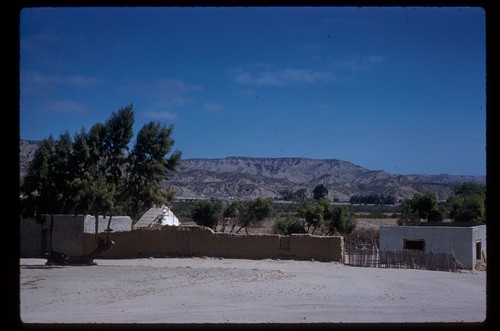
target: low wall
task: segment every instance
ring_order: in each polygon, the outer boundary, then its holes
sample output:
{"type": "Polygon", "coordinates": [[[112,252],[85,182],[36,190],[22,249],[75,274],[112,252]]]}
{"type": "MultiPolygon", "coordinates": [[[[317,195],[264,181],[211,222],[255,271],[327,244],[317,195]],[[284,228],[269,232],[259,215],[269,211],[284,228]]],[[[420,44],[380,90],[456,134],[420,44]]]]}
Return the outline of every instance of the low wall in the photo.
{"type": "MultiPolygon", "coordinates": [[[[83,239],[83,215],[53,215],[52,250],[59,252],[63,252],[69,256],[76,255],[80,255],[82,251],[83,239]]],[[[40,257],[49,252],[50,244],[50,231],[51,217],[47,216],[44,224],[37,224],[35,220],[31,218],[24,219],[20,217],[20,257],[40,257]]]]}
{"type": "MultiPolygon", "coordinates": [[[[215,233],[209,228],[193,226],[165,226],[157,229],[142,228],[126,232],[111,233],[110,237],[115,243],[111,250],[102,254],[98,258],[129,258],[179,256],[205,256],[231,258],[262,259],[266,258],[281,259],[310,260],[342,262],[344,253],[343,248],[343,238],[339,236],[314,236],[307,234],[299,234],[288,236],[261,234],[254,235],[223,233],[215,233]]],[[[84,243],[83,248],[84,254],[88,254],[95,249],[95,237],[91,234],[84,234],[84,243]]]]}
{"type": "MultiPolygon", "coordinates": [[[[128,216],[111,216],[111,222],[110,227],[114,233],[115,232],[130,231],[132,228],[132,219],[128,216]]],[[[84,218],[84,233],[90,233],[95,234],[95,217],[91,215],[86,215],[84,218]]],[[[105,219],[101,214],[98,218],[98,233],[104,232],[107,228],[108,223],[109,219],[108,215],[105,219]]]]}
{"type": "MultiPolygon", "coordinates": [[[[52,249],[58,252],[63,252],[69,256],[82,256],[83,238],[83,233],[89,233],[94,239],[95,227],[95,218],[92,216],[60,214],[53,214],[52,249]]],[[[52,218],[47,216],[44,224],[38,224],[33,218],[24,218],[20,215],[20,257],[42,257],[50,251],[50,226],[52,218]]],[[[130,231],[132,227],[132,221],[130,217],[126,216],[113,216],[111,223],[112,233],[126,231],[130,231]]],[[[98,220],[99,233],[101,233],[107,228],[108,218],[104,219],[101,215],[98,220]]]]}

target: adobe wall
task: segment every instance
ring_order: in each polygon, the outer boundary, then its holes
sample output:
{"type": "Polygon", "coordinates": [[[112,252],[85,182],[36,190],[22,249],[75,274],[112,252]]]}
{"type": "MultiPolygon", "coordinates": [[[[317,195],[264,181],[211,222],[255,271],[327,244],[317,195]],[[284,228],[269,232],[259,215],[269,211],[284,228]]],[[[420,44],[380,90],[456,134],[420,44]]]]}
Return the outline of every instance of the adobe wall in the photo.
{"type": "MultiPolygon", "coordinates": [[[[286,236],[262,234],[254,235],[223,233],[215,233],[209,228],[193,226],[165,226],[157,229],[142,228],[126,232],[112,233],[110,237],[115,243],[111,250],[102,254],[99,258],[131,258],[165,256],[206,256],[230,258],[262,259],[266,258],[283,259],[331,261],[343,262],[343,238],[339,236],[330,236],[326,237],[306,235],[298,235],[286,236]]],[[[90,253],[95,247],[93,234],[84,234],[84,254],[90,253]]]]}

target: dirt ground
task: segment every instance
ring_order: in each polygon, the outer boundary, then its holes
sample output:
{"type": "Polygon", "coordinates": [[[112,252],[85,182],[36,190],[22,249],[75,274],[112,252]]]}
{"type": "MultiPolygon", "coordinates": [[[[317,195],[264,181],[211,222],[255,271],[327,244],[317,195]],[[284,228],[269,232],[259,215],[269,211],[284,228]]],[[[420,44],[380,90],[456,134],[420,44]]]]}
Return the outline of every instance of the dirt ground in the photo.
{"type": "Polygon", "coordinates": [[[354,267],[341,264],[311,261],[222,259],[204,258],[162,258],[160,259],[96,260],[95,266],[46,266],[44,259],[20,259],[20,320],[27,325],[52,323],[73,324],[125,324],[129,325],[158,324],[193,325],[224,324],[264,324],[369,323],[482,323],[487,318],[486,271],[466,271],[458,273],[422,270],[369,268],[354,267]]]}

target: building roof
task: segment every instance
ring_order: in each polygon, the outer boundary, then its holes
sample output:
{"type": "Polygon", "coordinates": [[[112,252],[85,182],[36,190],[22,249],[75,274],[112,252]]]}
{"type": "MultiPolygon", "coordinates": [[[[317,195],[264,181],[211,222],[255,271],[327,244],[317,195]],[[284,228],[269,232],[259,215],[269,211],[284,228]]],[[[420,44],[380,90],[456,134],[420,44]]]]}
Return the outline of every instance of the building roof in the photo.
{"type": "Polygon", "coordinates": [[[167,207],[163,205],[164,206],[158,207],[153,207],[148,210],[134,225],[134,229],[146,227],[150,227],[154,225],[172,225],[176,226],[180,224],[179,220],[177,218],[171,210],[167,207]]]}

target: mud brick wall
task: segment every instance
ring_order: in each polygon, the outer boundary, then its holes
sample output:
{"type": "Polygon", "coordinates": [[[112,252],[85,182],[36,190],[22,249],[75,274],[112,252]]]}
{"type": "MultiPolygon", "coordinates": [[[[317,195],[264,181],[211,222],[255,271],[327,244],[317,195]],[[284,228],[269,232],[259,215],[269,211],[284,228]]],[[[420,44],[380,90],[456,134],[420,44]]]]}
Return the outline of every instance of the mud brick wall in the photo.
{"type": "MultiPolygon", "coordinates": [[[[305,234],[286,236],[263,234],[252,235],[224,233],[215,233],[209,228],[193,226],[166,226],[161,228],[151,229],[139,229],[126,232],[112,233],[110,237],[116,243],[111,250],[98,256],[102,258],[129,258],[175,256],[204,256],[232,258],[262,259],[267,258],[278,259],[313,260],[342,262],[344,253],[343,246],[343,238],[339,236],[313,236],[305,234]]],[[[84,254],[89,254],[95,247],[94,236],[90,234],[84,234],[84,254]]]]}

